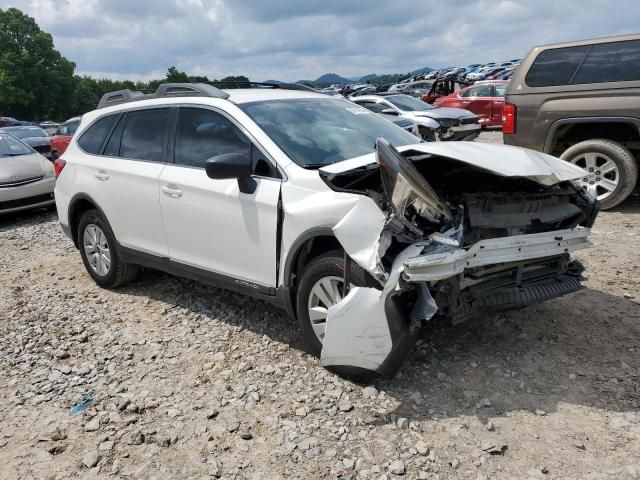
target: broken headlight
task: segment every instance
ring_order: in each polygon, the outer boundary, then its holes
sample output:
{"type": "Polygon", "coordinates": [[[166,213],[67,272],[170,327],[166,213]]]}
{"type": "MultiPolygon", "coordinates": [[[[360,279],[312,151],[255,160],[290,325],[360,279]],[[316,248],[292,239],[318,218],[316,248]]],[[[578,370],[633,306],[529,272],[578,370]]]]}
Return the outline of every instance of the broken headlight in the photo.
{"type": "Polygon", "coordinates": [[[403,157],[398,151],[385,140],[379,138],[376,143],[377,153],[377,159],[380,166],[381,175],[384,192],[391,209],[398,219],[412,231],[416,231],[418,217],[433,223],[440,223],[445,220],[452,220],[453,216],[448,206],[441,200],[437,194],[411,162],[403,157]]]}

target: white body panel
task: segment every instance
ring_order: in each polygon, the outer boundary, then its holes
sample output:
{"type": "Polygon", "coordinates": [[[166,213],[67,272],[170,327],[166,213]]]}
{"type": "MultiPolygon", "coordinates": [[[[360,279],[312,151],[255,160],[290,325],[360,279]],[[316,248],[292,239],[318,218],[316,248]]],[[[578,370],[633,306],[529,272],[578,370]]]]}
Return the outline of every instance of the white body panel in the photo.
{"type": "Polygon", "coordinates": [[[249,194],[240,192],[237,179],[213,180],[206,176],[204,169],[167,165],[160,176],[160,204],[169,246],[169,257],[175,261],[265,286],[276,287],[276,250],[277,208],[281,182],[274,179],[258,178],[256,192],[249,194]]]}
{"type": "Polygon", "coordinates": [[[86,192],[90,192],[92,198],[100,207],[108,219],[115,235],[121,245],[155,255],[164,256],[168,255],[168,247],[159,207],[159,194],[158,181],[165,164],[150,162],[84,155],[75,164],[76,170],[75,181],[84,186],[86,192]]]}

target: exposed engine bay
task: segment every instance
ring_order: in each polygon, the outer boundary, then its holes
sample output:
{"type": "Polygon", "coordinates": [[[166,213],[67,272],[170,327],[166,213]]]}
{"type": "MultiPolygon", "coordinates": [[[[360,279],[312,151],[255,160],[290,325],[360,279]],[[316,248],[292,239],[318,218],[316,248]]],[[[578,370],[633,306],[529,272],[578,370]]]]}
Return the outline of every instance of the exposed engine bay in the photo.
{"type": "Polygon", "coordinates": [[[321,177],[333,190],[360,194],[364,198],[332,229],[349,257],[380,283],[380,289],[354,286],[342,301],[329,310],[326,335],[321,358],[323,365],[351,365],[393,376],[408,352],[421,323],[437,314],[457,323],[497,310],[517,308],[570,293],[581,288],[582,265],[570,257],[571,252],[589,247],[588,235],[598,213],[598,203],[572,180],[581,177],[581,170],[547,155],[516,149],[498,150],[464,142],[452,148],[434,144],[414,146],[399,151],[382,139],[377,141],[377,162],[345,161],[320,170],[321,177]]]}

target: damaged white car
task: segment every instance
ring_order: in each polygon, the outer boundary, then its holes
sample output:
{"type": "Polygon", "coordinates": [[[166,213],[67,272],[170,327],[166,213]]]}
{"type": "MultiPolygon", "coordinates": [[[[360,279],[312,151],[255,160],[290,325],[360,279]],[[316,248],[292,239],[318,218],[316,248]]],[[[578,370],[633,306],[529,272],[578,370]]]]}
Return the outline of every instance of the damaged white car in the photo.
{"type": "Polygon", "coordinates": [[[112,289],[131,280],[142,265],[247,293],[279,305],[299,320],[312,352],[320,356],[323,366],[356,368],[393,376],[410,350],[421,323],[439,315],[457,323],[493,310],[521,307],[579,290],[583,267],[569,255],[590,245],[587,237],[598,211],[597,202],[573,181],[583,176],[581,169],[544,154],[512,147],[470,143],[416,143],[415,136],[353,103],[285,85],[225,91],[199,84],[164,84],[151,96],[123,90],[105,95],[96,111],[86,114],[68,150],[56,163],[56,200],[60,222],[79,250],[87,271],[99,285],[112,289]]]}

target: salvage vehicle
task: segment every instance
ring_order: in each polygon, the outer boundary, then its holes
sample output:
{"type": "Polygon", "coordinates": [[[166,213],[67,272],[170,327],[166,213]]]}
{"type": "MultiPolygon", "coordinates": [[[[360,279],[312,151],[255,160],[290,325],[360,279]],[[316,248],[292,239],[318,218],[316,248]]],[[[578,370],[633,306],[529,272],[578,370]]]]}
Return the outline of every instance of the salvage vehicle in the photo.
{"type": "Polygon", "coordinates": [[[497,309],[517,308],[579,290],[583,267],[569,255],[589,246],[588,235],[598,211],[597,201],[573,182],[584,174],[579,168],[544,154],[512,147],[464,142],[417,142],[416,136],[350,101],[279,84],[269,88],[221,90],[206,84],[161,84],[153,95],[124,90],[104,95],[96,111],[85,114],[68,150],[56,162],[56,202],[60,223],[77,248],[88,273],[101,288],[116,288],[133,279],[141,265],[242,292],[278,305],[299,321],[312,353],[319,355],[321,364],[335,369],[358,369],[393,376],[410,350],[421,324],[438,315],[457,323],[497,309]]]}
{"type": "Polygon", "coordinates": [[[481,125],[484,126],[502,126],[502,111],[504,103],[504,97],[508,82],[504,81],[482,81],[471,86],[460,89],[445,97],[437,98],[434,103],[434,107],[444,107],[463,108],[468,110],[479,116],[481,125]]]}
{"type": "Polygon", "coordinates": [[[51,158],[54,160],[64,153],[80,123],[80,117],[74,117],[69,119],[59,126],[50,140],[51,158]]]}
{"type": "Polygon", "coordinates": [[[42,155],[50,159],[50,154],[51,150],[50,145],[50,136],[46,131],[38,126],[13,126],[11,127],[5,127],[0,129],[0,132],[7,132],[18,138],[42,155]]]}
{"type": "Polygon", "coordinates": [[[532,49],[513,76],[506,94],[503,131],[505,143],[549,153],[582,168],[584,173],[579,183],[600,201],[603,209],[613,208],[629,197],[638,186],[638,164],[640,160],[640,35],[636,34],[542,46],[532,49]]]}
{"type": "Polygon", "coordinates": [[[479,117],[467,110],[456,108],[437,108],[409,95],[385,92],[374,95],[365,95],[349,98],[355,103],[373,112],[387,115],[396,116],[414,121],[418,126],[422,138],[427,141],[444,140],[474,140],[478,135],[481,128],[479,117]]]}
{"type": "Polygon", "coordinates": [[[23,142],[9,133],[0,131],[0,214],[10,213],[25,210],[49,206],[54,204],[54,198],[53,194],[55,183],[54,169],[50,161],[23,142]]]}

